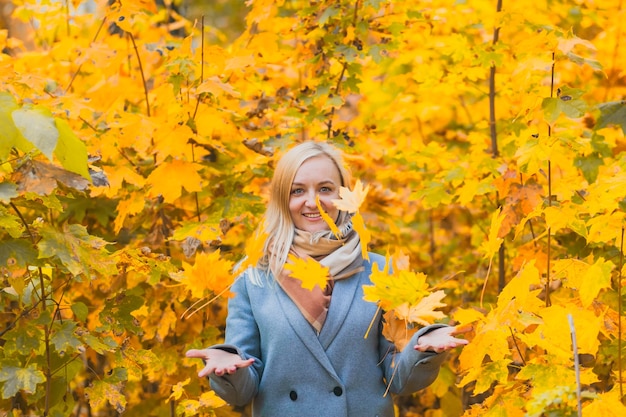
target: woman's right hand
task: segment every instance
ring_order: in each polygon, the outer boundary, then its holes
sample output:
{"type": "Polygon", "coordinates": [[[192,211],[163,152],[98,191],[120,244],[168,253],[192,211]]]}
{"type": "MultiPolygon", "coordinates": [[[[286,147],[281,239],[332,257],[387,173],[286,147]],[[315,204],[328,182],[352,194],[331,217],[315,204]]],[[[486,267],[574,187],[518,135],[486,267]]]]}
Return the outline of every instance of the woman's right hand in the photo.
{"type": "Polygon", "coordinates": [[[213,374],[217,376],[222,376],[225,374],[233,374],[240,368],[244,368],[249,366],[254,362],[254,358],[244,360],[237,354],[231,353],[221,349],[191,349],[186,352],[186,357],[191,358],[199,358],[203,360],[206,366],[198,373],[198,377],[204,377],[213,374]]]}

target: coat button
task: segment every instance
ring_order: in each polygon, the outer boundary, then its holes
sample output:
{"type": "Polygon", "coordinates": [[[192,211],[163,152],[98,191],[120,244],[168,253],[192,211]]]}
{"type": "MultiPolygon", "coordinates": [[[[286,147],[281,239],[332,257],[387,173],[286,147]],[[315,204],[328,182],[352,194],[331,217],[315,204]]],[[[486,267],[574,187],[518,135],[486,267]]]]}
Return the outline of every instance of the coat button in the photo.
{"type": "Polygon", "coordinates": [[[333,389],[333,393],[338,397],[342,395],[343,391],[341,387],[338,386],[333,389]]]}
{"type": "Polygon", "coordinates": [[[289,394],[289,396],[292,401],[296,401],[298,396],[296,391],[291,391],[289,394]]]}

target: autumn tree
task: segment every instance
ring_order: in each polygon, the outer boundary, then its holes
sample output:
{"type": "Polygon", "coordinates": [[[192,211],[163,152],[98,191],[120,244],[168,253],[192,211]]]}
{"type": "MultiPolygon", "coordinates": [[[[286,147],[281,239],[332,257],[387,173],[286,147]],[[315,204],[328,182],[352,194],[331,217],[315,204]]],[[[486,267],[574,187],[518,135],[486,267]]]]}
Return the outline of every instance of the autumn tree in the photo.
{"type": "MultiPolygon", "coordinates": [[[[391,276],[380,266],[365,294],[386,312],[386,335],[400,346],[418,326],[436,321],[469,328],[470,345],[452,355],[434,385],[412,397],[396,399],[400,416],[518,416],[623,415],[623,307],[626,158],[625,57],[621,43],[626,24],[621,0],[534,1],[248,0],[240,37],[223,36],[198,7],[195,18],[185,18],[171,1],[46,2],[14,0],[11,19],[32,28],[32,46],[0,29],[0,270],[2,277],[0,340],[0,407],[14,415],[148,415],[153,416],[246,415],[227,406],[195,375],[200,364],[182,358],[184,350],[221,341],[229,289],[239,270],[258,257],[260,236],[256,234],[275,160],[294,142],[310,139],[331,141],[346,152],[358,183],[337,203],[353,213],[367,249],[391,256],[395,267],[391,276]]],[[[220,0],[219,7],[238,7],[220,0]]]]}

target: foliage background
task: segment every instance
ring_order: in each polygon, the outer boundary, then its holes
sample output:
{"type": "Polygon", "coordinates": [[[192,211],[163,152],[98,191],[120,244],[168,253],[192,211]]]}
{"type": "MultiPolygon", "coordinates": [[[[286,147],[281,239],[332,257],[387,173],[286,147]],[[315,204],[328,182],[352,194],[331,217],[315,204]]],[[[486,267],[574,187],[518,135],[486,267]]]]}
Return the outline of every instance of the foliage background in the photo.
{"type": "MultiPolygon", "coordinates": [[[[0,405],[3,415],[100,415],[247,415],[222,404],[195,375],[200,363],[182,358],[185,350],[219,342],[223,330],[225,298],[235,265],[245,253],[254,254],[253,232],[262,212],[274,161],[294,142],[309,139],[329,140],[346,151],[356,177],[371,187],[361,211],[370,233],[369,250],[407,255],[410,270],[426,274],[431,290],[445,290],[444,322],[470,327],[470,345],[451,356],[435,385],[413,396],[397,399],[398,416],[521,416],[624,415],[622,296],[626,183],[624,11],[622,0],[495,1],[291,0],[214,1],[209,7],[169,1],[13,1],[12,24],[27,29],[17,39],[8,29],[0,30],[0,266],[2,277],[0,341],[0,405]]],[[[404,325],[395,336],[400,341],[409,332],[404,325]]],[[[401,305],[402,299],[380,299],[401,305]]]]}

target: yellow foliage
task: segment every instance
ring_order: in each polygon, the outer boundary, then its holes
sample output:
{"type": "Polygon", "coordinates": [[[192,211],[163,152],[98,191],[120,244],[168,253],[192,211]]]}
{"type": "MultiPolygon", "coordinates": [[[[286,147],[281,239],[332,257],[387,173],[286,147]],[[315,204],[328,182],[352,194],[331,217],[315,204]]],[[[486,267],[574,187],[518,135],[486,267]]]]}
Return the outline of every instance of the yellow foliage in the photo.
{"type": "Polygon", "coordinates": [[[284,268],[289,271],[291,277],[301,280],[303,288],[311,290],[317,285],[320,289],[325,289],[329,275],[329,268],[324,266],[312,258],[303,259],[290,254],[284,268]]]}

